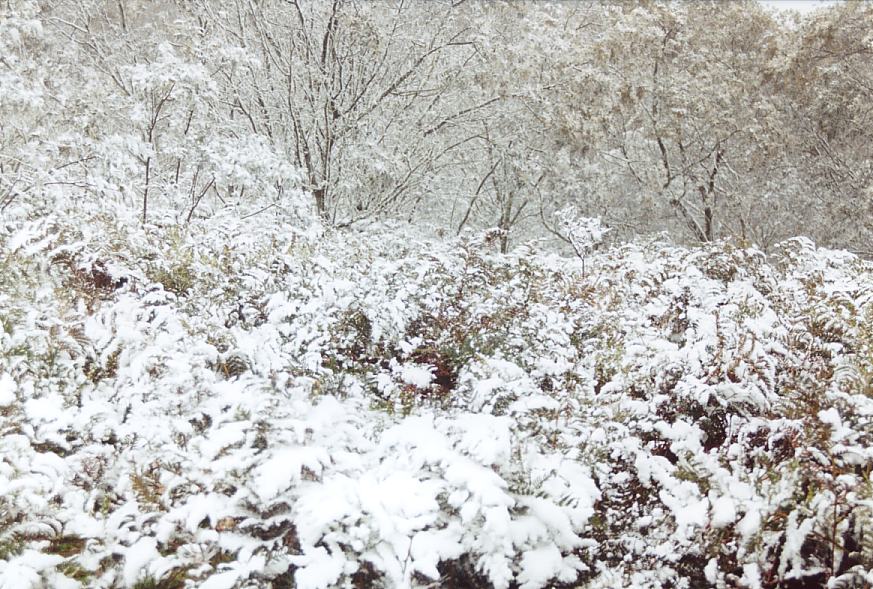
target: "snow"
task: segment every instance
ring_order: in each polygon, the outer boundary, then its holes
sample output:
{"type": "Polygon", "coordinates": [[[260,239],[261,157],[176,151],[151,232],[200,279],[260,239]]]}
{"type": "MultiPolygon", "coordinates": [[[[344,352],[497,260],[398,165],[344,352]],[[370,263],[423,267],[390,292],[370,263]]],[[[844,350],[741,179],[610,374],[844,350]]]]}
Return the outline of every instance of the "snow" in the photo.
{"type": "Polygon", "coordinates": [[[15,392],[17,388],[15,382],[10,375],[6,373],[2,373],[0,376],[0,407],[7,407],[14,403],[16,399],[15,392]]]}
{"type": "MultiPolygon", "coordinates": [[[[63,563],[74,562],[107,588],[183,572],[190,584],[215,589],[267,586],[287,572],[301,588],[348,586],[355,574],[374,586],[416,587],[443,583],[442,572],[468,567],[496,587],[541,587],[590,579],[592,587],[654,587],[678,576],[677,557],[728,549],[749,587],[763,585],[763,562],[777,563],[782,575],[802,576],[821,567],[804,548],[807,538],[827,530],[834,488],[846,489],[842,501],[860,517],[873,509],[854,472],[873,463],[868,421],[873,409],[851,365],[871,349],[858,322],[836,313],[846,345],[839,349],[813,334],[809,317],[825,313],[832,298],[873,290],[873,271],[815,249],[807,259],[724,281],[707,275],[707,263],[726,263],[724,251],[631,245],[586,254],[586,269],[548,259],[491,255],[459,244],[418,244],[390,233],[375,239],[340,235],[291,238],[284,223],[248,225],[227,216],[189,230],[179,251],[203,253],[188,268],[195,278],[189,292],[177,295],[147,277],[157,260],[182,263],[164,248],[168,236],[129,226],[131,248],[142,248],[123,265],[132,283],[99,299],[60,304],[64,274],[40,261],[46,250],[108,251],[100,230],[64,244],[63,231],[100,222],[73,209],[62,217],[19,222],[8,267],[12,273],[0,291],[12,328],[0,335],[0,482],[6,529],[22,538],[20,551],[0,563],[0,582],[11,587],[71,587],[63,563]],[[49,552],[59,536],[80,538],[83,547],[69,558],[49,552]],[[522,262],[529,277],[523,285],[515,273],[522,262]],[[277,245],[258,255],[264,236],[277,245]],[[580,299],[579,284],[599,295],[580,299]],[[834,374],[833,381],[818,383],[816,374],[834,374]],[[813,401],[801,394],[818,385],[813,401]]],[[[709,584],[727,583],[729,573],[708,557],[699,564],[709,584]]],[[[871,313],[873,298],[860,294],[850,303],[861,313],[871,313]]]]}
{"type": "Polygon", "coordinates": [[[306,468],[317,476],[322,472],[323,465],[331,461],[325,449],[308,447],[292,447],[278,450],[252,473],[254,486],[261,499],[266,501],[275,498],[279,493],[295,483],[300,481],[302,476],[302,470],[306,468]]]}
{"type": "Polygon", "coordinates": [[[200,585],[200,589],[233,589],[236,585],[240,575],[235,571],[229,571],[210,576],[204,583],[200,585]]]}
{"type": "Polygon", "coordinates": [[[323,589],[334,586],[347,567],[345,559],[341,554],[330,553],[323,547],[317,547],[300,557],[292,558],[292,562],[300,568],[294,572],[295,585],[301,589],[323,589]]]}
{"type": "Polygon", "coordinates": [[[743,565],[743,574],[740,580],[740,582],[750,589],[762,589],[760,569],[757,563],[748,563],[743,565]]]}
{"type": "Polygon", "coordinates": [[[521,589],[535,589],[543,586],[560,572],[563,558],[559,550],[554,545],[527,551],[522,555],[520,563],[521,573],[518,578],[521,589]]]}
{"type": "Polygon", "coordinates": [[[707,581],[711,584],[715,585],[718,579],[717,575],[718,567],[717,559],[711,558],[707,563],[704,569],[704,574],[707,581]]]}
{"type": "Polygon", "coordinates": [[[126,587],[133,588],[144,576],[150,563],[160,558],[160,554],[157,550],[157,539],[150,537],[145,537],[140,539],[125,551],[125,556],[123,572],[123,581],[126,587]]]}
{"type": "Polygon", "coordinates": [[[743,538],[751,538],[759,531],[761,524],[761,516],[759,510],[753,506],[752,508],[748,510],[737,526],[738,531],[743,538]]]}
{"type": "Polygon", "coordinates": [[[43,586],[41,573],[51,569],[63,562],[63,557],[41,554],[32,550],[27,550],[21,554],[6,560],[0,560],[0,588],[7,589],[36,589],[43,586]]]}
{"type": "Polygon", "coordinates": [[[797,11],[803,14],[822,8],[834,5],[841,0],[758,0],[770,10],[779,11],[797,11]]]}
{"type": "Polygon", "coordinates": [[[712,502],[712,510],[711,525],[715,528],[723,528],[733,524],[737,516],[734,500],[728,496],[723,496],[712,502]]]}
{"type": "Polygon", "coordinates": [[[462,534],[458,526],[451,526],[446,528],[437,530],[423,530],[416,533],[412,538],[410,545],[409,553],[412,558],[413,567],[419,572],[430,578],[435,580],[440,578],[438,567],[439,562],[452,560],[462,556],[465,547],[459,541],[462,534]]]}
{"type": "Polygon", "coordinates": [[[434,368],[430,366],[415,365],[409,364],[404,364],[399,368],[401,380],[405,383],[421,388],[426,388],[430,385],[434,378],[433,374],[434,368]]]}

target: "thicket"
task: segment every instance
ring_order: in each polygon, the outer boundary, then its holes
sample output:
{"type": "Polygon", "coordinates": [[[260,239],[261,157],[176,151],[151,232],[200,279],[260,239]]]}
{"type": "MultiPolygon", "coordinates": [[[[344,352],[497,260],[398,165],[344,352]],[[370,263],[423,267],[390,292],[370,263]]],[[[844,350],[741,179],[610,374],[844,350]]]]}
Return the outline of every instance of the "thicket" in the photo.
{"type": "Polygon", "coordinates": [[[232,209],[187,227],[141,228],[135,213],[113,215],[75,203],[61,212],[22,206],[0,226],[2,326],[0,337],[0,440],[2,504],[0,578],[19,587],[308,587],[351,586],[612,587],[869,587],[873,576],[873,296],[873,268],[850,254],[818,249],[802,238],[783,243],[770,255],[724,242],[692,250],[657,241],[609,247],[582,261],[519,250],[504,256],[489,232],[444,243],[421,241],[397,228],[371,227],[365,232],[302,231],[276,210],[245,220],[232,209]]]}

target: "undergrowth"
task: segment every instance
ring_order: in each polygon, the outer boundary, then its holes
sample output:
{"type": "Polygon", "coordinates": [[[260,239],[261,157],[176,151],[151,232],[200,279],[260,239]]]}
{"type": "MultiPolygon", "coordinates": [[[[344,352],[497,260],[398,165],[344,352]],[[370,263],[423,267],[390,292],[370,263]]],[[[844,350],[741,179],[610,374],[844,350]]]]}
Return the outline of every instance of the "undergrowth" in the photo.
{"type": "Polygon", "coordinates": [[[772,256],[723,242],[692,250],[658,242],[621,245],[587,256],[584,272],[580,262],[539,253],[531,246],[500,256],[484,234],[444,243],[416,242],[397,228],[363,234],[298,228],[277,209],[247,221],[232,212],[187,225],[140,228],[100,214],[73,209],[46,216],[21,212],[0,231],[0,490],[0,579],[17,575],[32,587],[466,586],[475,587],[870,587],[873,577],[873,274],[868,263],[797,239],[781,245],[772,256]]]}

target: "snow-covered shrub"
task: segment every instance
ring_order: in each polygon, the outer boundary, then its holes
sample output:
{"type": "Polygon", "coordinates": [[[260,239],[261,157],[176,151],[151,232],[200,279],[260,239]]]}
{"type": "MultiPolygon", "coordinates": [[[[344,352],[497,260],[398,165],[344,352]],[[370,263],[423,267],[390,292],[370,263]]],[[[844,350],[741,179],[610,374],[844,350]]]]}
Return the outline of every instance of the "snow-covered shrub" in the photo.
{"type": "Polygon", "coordinates": [[[854,257],[793,241],[771,256],[721,243],[693,250],[658,243],[622,245],[587,254],[598,271],[585,273],[579,260],[530,254],[493,255],[475,235],[447,243],[418,242],[400,229],[364,234],[301,227],[295,211],[273,207],[249,218],[232,208],[189,224],[141,227],[134,215],[76,205],[49,215],[24,201],[1,227],[0,437],[0,579],[44,587],[433,586],[534,587],[698,586],[778,588],[801,584],[863,586],[873,573],[871,489],[873,390],[873,271],[854,257]]]}

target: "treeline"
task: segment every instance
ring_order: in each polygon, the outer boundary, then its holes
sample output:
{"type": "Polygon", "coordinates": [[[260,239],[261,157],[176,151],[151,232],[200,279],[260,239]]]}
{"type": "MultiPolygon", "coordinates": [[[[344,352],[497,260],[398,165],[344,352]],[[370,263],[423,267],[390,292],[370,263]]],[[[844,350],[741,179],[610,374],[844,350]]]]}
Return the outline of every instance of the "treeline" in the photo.
{"type": "Polygon", "coordinates": [[[801,18],[773,14],[755,2],[476,2],[469,0],[423,2],[183,0],[5,0],[0,6],[0,207],[6,212],[25,195],[42,194],[48,207],[57,195],[129,202],[147,224],[169,209],[177,222],[190,221],[229,204],[290,207],[339,227],[390,218],[424,224],[450,235],[472,228],[498,227],[502,250],[523,239],[546,235],[567,241],[567,217],[600,217],[618,238],[666,230],[682,241],[705,242],[729,237],[766,248],[792,235],[806,234],[820,243],[871,255],[873,219],[873,2],[846,2],[801,18]]]}

